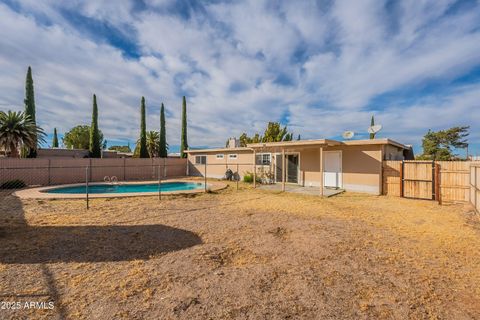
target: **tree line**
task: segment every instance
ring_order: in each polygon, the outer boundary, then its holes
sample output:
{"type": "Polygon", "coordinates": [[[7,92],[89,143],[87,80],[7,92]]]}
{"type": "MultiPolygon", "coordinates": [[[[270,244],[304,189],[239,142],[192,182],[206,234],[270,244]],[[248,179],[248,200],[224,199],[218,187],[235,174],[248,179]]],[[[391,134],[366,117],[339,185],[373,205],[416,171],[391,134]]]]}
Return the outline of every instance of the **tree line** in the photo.
{"type": "MultiPolygon", "coordinates": [[[[36,109],[32,70],[29,65],[27,72],[25,86],[24,112],[0,111],[0,149],[9,157],[17,157],[36,158],[39,143],[44,143],[46,135],[43,129],[36,124],[36,109]]],[[[454,150],[468,147],[469,126],[457,126],[449,129],[436,131],[429,130],[425,135],[422,141],[423,153],[416,159],[441,160],[450,160],[459,159],[454,150]]],[[[63,140],[64,145],[68,148],[88,149],[91,157],[97,158],[101,157],[102,149],[106,149],[107,143],[98,124],[98,112],[97,97],[93,93],[92,118],[90,126],[86,125],[79,125],[73,128],[64,135],[63,140]]],[[[146,124],[146,99],[142,97],[140,103],[140,133],[133,156],[142,158],[155,157],[167,157],[168,145],[166,138],[166,131],[165,108],[162,102],[160,110],[160,131],[147,131],[146,124]]],[[[249,137],[245,132],[239,137],[240,146],[244,147],[251,143],[287,141],[293,140],[293,133],[288,131],[286,126],[282,127],[279,122],[269,122],[262,136],[259,132],[249,137]]],[[[187,128],[186,99],[183,95],[182,105],[181,136],[180,154],[183,159],[187,156],[185,152],[189,148],[187,140],[187,128]]],[[[125,146],[113,146],[109,149],[125,152],[131,152],[130,145],[125,146]]],[[[57,129],[54,128],[52,147],[58,148],[59,144],[57,129]]],[[[371,134],[369,139],[374,139],[376,134],[371,134]]],[[[371,125],[374,125],[374,119],[372,115],[371,125]]],[[[300,140],[300,135],[296,138],[300,140]]]]}
{"type": "MultiPolygon", "coordinates": [[[[264,131],[263,135],[256,133],[252,136],[248,136],[245,132],[240,135],[239,140],[240,147],[245,147],[251,143],[269,142],[292,141],[293,139],[293,133],[288,131],[287,126],[281,127],[281,124],[278,122],[268,122],[266,129],[264,131]]],[[[298,135],[297,140],[301,139],[300,135],[298,135]]],[[[227,143],[228,146],[228,140],[227,143]]]]}
{"type": "Polygon", "coordinates": [[[469,135],[469,126],[457,126],[449,129],[436,131],[429,130],[425,135],[422,141],[423,154],[417,157],[418,160],[435,160],[439,161],[460,160],[454,151],[457,149],[464,149],[468,148],[468,142],[467,138],[469,135]]]}
{"type": "MultiPolygon", "coordinates": [[[[29,65],[27,72],[25,86],[24,112],[0,111],[0,147],[8,157],[17,157],[36,158],[39,143],[44,143],[46,135],[43,129],[36,124],[36,108],[35,103],[32,70],[29,65]]],[[[62,140],[66,148],[88,149],[90,157],[99,159],[102,155],[102,149],[106,149],[107,143],[102,132],[99,128],[98,121],[98,111],[97,96],[93,93],[92,114],[91,125],[77,125],[65,134],[62,140]]],[[[169,148],[166,137],[166,130],[165,107],[162,102],[160,110],[160,131],[147,131],[146,124],[146,99],[142,96],[140,103],[140,133],[134,153],[134,157],[146,158],[153,157],[167,157],[169,148]]],[[[180,155],[183,159],[188,155],[184,152],[188,149],[187,132],[186,97],[183,96],[182,107],[182,121],[180,155]]],[[[52,148],[59,148],[59,143],[57,129],[54,128],[52,143],[52,148]]],[[[126,152],[131,152],[130,145],[125,146],[113,146],[109,149],[126,152]]]]}

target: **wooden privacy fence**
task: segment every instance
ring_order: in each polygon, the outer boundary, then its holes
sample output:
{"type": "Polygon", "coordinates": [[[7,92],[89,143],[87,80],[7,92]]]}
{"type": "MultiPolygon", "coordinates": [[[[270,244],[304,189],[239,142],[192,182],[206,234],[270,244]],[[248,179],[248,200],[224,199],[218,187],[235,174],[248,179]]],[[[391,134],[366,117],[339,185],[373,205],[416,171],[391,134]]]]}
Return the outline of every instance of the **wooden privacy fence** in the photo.
{"type": "Polygon", "coordinates": [[[480,163],[475,163],[471,165],[470,170],[470,201],[471,203],[474,207],[478,214],[479,212],[480,214],[480,163]]]}
{"type": "Polygon", "coordinates": [[[468,202],[470,198],[470,166],[473,162],[463,161],[383,161],[383,194],[411,198],[436,200],[440,202],[468,202]]]}

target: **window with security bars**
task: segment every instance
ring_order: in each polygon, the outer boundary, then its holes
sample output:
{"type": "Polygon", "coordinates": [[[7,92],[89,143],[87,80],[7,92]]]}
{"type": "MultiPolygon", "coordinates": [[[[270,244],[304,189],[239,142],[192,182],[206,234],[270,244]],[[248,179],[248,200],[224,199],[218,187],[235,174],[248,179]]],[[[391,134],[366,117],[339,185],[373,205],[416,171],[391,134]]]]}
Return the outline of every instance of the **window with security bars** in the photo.
{"type": "Polygon", "coordinates": [[[206,164],[206,156],[204,155],[200,156],[195,156],[195,164],[206,164]]]}
{"type": "Polygon", "coordinates": [[[256,165],[270,165],[271,161],[271,154],[269,153],[266,153],[262,154],[257,154],[256,157],[256,165]]]}

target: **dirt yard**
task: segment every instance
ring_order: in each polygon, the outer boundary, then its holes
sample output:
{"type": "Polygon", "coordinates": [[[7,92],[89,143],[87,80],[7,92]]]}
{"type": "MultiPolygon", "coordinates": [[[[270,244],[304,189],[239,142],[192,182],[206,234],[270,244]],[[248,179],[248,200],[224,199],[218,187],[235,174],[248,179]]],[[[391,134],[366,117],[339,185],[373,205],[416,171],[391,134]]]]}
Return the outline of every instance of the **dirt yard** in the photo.
{"type": "Polygon", "coordinates": [[[185,197],[117,199],[91,201],[91,210],[85,211],[85,202],[78,200],[19,200],[10,196],[0,200],[0,315],[0,319],[52,319],[247,319],[471,319],[480,319],[480,223],[477,217],[464,206],[439,206],[432,202],[360,195],[347,193],[328,199],[296,194],[282,194],[243,188],[238,192],[231,187],[217,193],[185,197]],[[36,306],[26,308],[23,302],[38,302],[36,306]],[[12,310],[12,302],[20,302],[20,309],[12,310]],[[54,302],[52,309],[42,303],[54,302]]]}

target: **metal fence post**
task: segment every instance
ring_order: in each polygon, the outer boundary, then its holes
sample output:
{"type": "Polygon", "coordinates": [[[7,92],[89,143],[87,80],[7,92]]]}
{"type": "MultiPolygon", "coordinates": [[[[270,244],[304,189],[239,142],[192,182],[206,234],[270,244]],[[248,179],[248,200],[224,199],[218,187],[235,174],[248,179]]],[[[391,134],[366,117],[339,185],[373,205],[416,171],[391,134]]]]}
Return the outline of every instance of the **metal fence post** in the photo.
{"type": "Polygon", "coordinates": [[[123,181],[126,181],[126,159],[124,156],[123,161],[123,181]]]}
{"type": "Polygon", "coordinates": [[[48,159],[48,185],[52,184],[51,183],[51,161],[52,160],[48,159]]]}
{"type": "Polygon", "coordinates": [[[204,191],[207,192],[207,161],[205,156],[204,172],[204,191]]]}
{"type": "MultiPolygon", "coordinates": [[[[155,179],[155,171],[159,171],[158,170],[159,169],[155,170],[156,169],[155,166],[154,158],[153,157],[149,159],[151,159],[151,167],[152,171],[151,172],[151,176],[150,176],[152,180],[155,179]]],[[[157,172],[159,173],[161,172],[157,172]]]]}
{"type": "Polygon", "coordinates": [[[92,180],[92,160],[90,157],[89,162],[89,180],[92,180]]]}
{"type": "Polygon", "coordinates": [[[478,189],[477,178],[477,171],[478,167],[476,165],[474,168],[474,181],[475,185],[473,189],[474,189],[474,202],[475,210],[478,210],[477,194],[478,189]]]}
{"type": "Polygon", "coordinates": [[[256,170],[257,172],[256,167],[256,151],[254,148],[253,153],[253,188],[256,188],[256,170]]]}
{"type": "Polygon", "coordinates": [[[158,197],[160,201],[161,199],[161,168],[159,164],[158,169],[158,197]]]}
{"type": "Polygon", "coordinates": [[[167,178],[167,171],[166,156],[164,159],[164,170],[163,175],[164,173],[164,178],[167,178]]]}
{"type": "Polygon", "coordinates": [[[86,178],[86,201],[87,211],[89,208],[89,168],[87,165],[86,170],[85,176],[86,178]]]}

